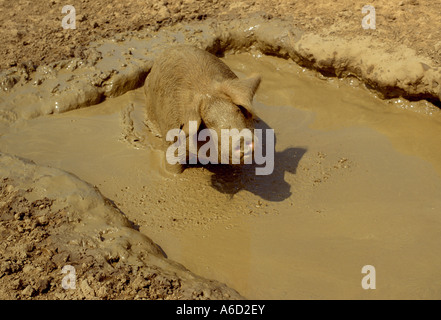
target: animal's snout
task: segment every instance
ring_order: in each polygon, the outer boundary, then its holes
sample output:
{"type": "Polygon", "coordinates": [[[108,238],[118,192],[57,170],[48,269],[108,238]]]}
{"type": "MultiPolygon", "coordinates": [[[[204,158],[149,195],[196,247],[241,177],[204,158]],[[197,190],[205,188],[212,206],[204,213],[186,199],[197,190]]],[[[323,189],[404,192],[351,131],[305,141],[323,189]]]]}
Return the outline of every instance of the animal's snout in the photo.
{"type": "Polygon", "coordinates": [[[255,140],[253,143],[253,139],[249,139],[245,138],[246,139],[238,139],[233,147],[233,154],[234,158],[242,160],[246,160],[251,157],[254,150],[255,140]]]}

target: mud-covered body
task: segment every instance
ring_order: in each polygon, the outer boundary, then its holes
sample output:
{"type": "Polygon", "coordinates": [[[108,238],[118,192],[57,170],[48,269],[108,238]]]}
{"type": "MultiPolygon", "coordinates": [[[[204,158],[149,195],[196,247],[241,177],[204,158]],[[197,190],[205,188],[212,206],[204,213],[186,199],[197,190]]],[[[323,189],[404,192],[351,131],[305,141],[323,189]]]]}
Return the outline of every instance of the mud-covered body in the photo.
{"type": "Polygon", "coordinates": [[[254,126],[252,107],[252,100],[255,92],[260,82],[260,76],[255,76],[241,80],[232,72],[228,66],[215,56],[203,50],[190,46],[176,46],[167,49],[155,62],[146,80],[144,87],[146,98],[146,122],[152,132],[165,139],[168,131],[177,128],[183,130],[188,138],[190,121],[197,121],[197,128],[206,128],[215,130],[221,137],[221,129],[235,129],[241,130],[245,128],[252,130],[254,126]]]}

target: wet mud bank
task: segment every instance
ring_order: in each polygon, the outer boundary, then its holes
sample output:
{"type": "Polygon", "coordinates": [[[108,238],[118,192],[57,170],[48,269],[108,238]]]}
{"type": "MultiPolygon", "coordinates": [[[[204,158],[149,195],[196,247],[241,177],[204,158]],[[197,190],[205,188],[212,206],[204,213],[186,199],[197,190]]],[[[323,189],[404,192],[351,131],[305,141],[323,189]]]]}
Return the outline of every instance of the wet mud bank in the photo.
{"type": "Polygon", "coordinates": [[[437,251],[441,243],[441,152],[437,146],[441,130],[441,110],[426,100],[439,104],[439,70],[404,47],[392,52],[384,50],[381,45],[355,39],[351,41],[319,37],[294,28],[285,20],[254,18],[230,23],[205,22],[164,28],[150,34],[143,32],[121,34],[111,41],[93,43],[82,59],[73,59],[35,68],[31,64],[11,69],[1,75],[0,112],[0,195],[2,254],[0,281],[8,298],[66,298],[231,299],[245,297],[254,299],[331,298],[439,298],[441,294],[435,280],[441,278],[441,261],[437,251]],[[158,141],[144,126],[145,97],[141,87],[156,57],[168,46],[177,43],[192,44],[216,54],[240,77],[259,72],[263,80],[255,98],[255,111],[259,118],[258,129],[273,128],[276,136],[274,173],[257,177],[252,166],[236,172],[222,169],[192,168],[175,177],[164,175],[164,155],[155,148],[158,141]],[[367,292],[360,287],[361,267],[373,264],[382,275],[381,291],[367,292]],[[76,266],[79,290],[67,291],[61,288],[60,268],[66,263],[76,266]]]}
{"type": "Polygon", "coordinates": [[[165,258],[163,251],[147,237],[135,229],[133,225],[112,201],[103,197],[98,189],[67,172],[53,168],[38,166],[31,161],[0,153],[0,227],[1,243],[0,286],[2,299],[157,299],[237,299],[241,297],[237,292],[217,282],[204,279],[192,273],[181,265],[165,258]],[[70,274],[70,282],[63,279],[70,274]],[[65,272],[60,272],[67,267],[72,268],[65,272]]]}
{"type": "Polygon", "coordinates": [[[118,35],[111,41],[92,43],[90,48],[84,53],[84,59],[75,59],[58,62],[36,68],[32,65],[22,65],[3,72],[0,77],[0,86],[2,90],[0,97],[1,115],[2,119],[9,122],[19,118],[32,118],[40,115],[63,112],[98,103],[107,97],[114,97],[136,88],[142,86],[155,58],[165,46],[180,43],[192,44],[213,53],[221,56],[226,52],[257,50],[264,54],[291,59],[298,64],[317,71],[326,76],[349,77],[356,78],[384,98],[397,98],[401,97],[411,100],[427,100],[439,106],[441,95],[441,69],[418,57],[415,52],[403,46],[397,46],[395,52],[386,51],[381,44],[355,38],[351,41],[328,37],[324,38],[292,27],[290,22],[274,19],[252,18],[234,22],[216,22],[208,20],[202,23],[183,26],[178,25],[161,29],[157,33],[135,32],[118,35]]]}

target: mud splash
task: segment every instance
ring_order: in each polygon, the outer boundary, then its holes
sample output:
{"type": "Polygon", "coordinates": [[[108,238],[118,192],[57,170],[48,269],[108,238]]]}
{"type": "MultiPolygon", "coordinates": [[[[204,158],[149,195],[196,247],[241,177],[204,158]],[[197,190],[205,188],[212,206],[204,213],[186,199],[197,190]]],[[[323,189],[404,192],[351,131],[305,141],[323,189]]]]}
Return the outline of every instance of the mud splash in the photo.
{"type": "Polygon", "coordinates": [[[227,284],[248,298],[290,299],[295,298],[432,298],[441,298],[441,292],[435,280],[441,278],[441,259],[437,253],[441,243],[441,154],[437,140],[441,133],[441,111],[428,101],[408,101],[399,96],[415,99],[425,98],[439,104],[439,70],[429,66],[408,50],[392,53],[383,52],[380,44],[369,44],[359,40],[350,43],[332,39],[322,39],[292,28],[288,22],[255,20],[251,19],[227,26],[208,23],[167,28],[155,34],[125,34],[111,42],[93,44],[85,60],[64,61],[32,71],[12,70],[1,79],[4,91],[0,96],[0,151],[34,160],[39,165],[61,168],[96,186],[105,197],[112,200],[139,230],[160,245],[168,257],[183,264],[195,273],[227,284]],[[222,168],[193,168],[176,177],[165,175],[163,155],[154,148],[159,141],[147,131],[143,123],[144,96],[140,86],[148,73],[155,56],[163,50],[165,43],[192,43],[220,55],[228,52],[223,60],[239,75],[261,72],[263,80],[255,100],[256,113],[261,119],[257,127],[276,129],[275,171],[269,176],[255,176],[253,167],[231,173],[222,168]],[[366,291],[361,288],[361,268],[369,263],[377,268],[377,290],[366,291]],[[384,101],[379,97],[397,97],[384,101]],[[374,45],[375,50],[363,50],[374,45]]]}

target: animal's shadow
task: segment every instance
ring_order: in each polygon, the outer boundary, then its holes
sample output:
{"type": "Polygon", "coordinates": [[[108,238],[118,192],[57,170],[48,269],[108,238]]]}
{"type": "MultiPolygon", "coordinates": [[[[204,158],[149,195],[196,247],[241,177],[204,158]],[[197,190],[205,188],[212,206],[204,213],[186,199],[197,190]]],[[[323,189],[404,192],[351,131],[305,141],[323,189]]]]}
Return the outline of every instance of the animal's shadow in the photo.
{"type": "MultiPolygon", "coordinates": [[[[269,150],[266,152],[274,152],[274,168],[271,174],[265,175],[256,175],[256,168],[265,167],[266,164],[258,165],[254,163],[240,166],[218,165],[207,165],[206,168],[213,173],[211,180],[212,187],[223,193],[233,195],[242,190],[246,190],[255,194],[268,201],[283,201],[291,195],[291,185],[285,181],[285,172],[295,174],[300,160],[308,149],[301,147],[295,148],[288,148],[280,152],[274,150],[269,150]]],[[[254,128],[263,130],[263,141],[262,145],[265,153],[266,147],[266,129],[271,129],[263,120],[259,119],[254,128]]],[[[274,139],[274,147],[276,146],[277,138],[275,134],[274,139]]]]}

